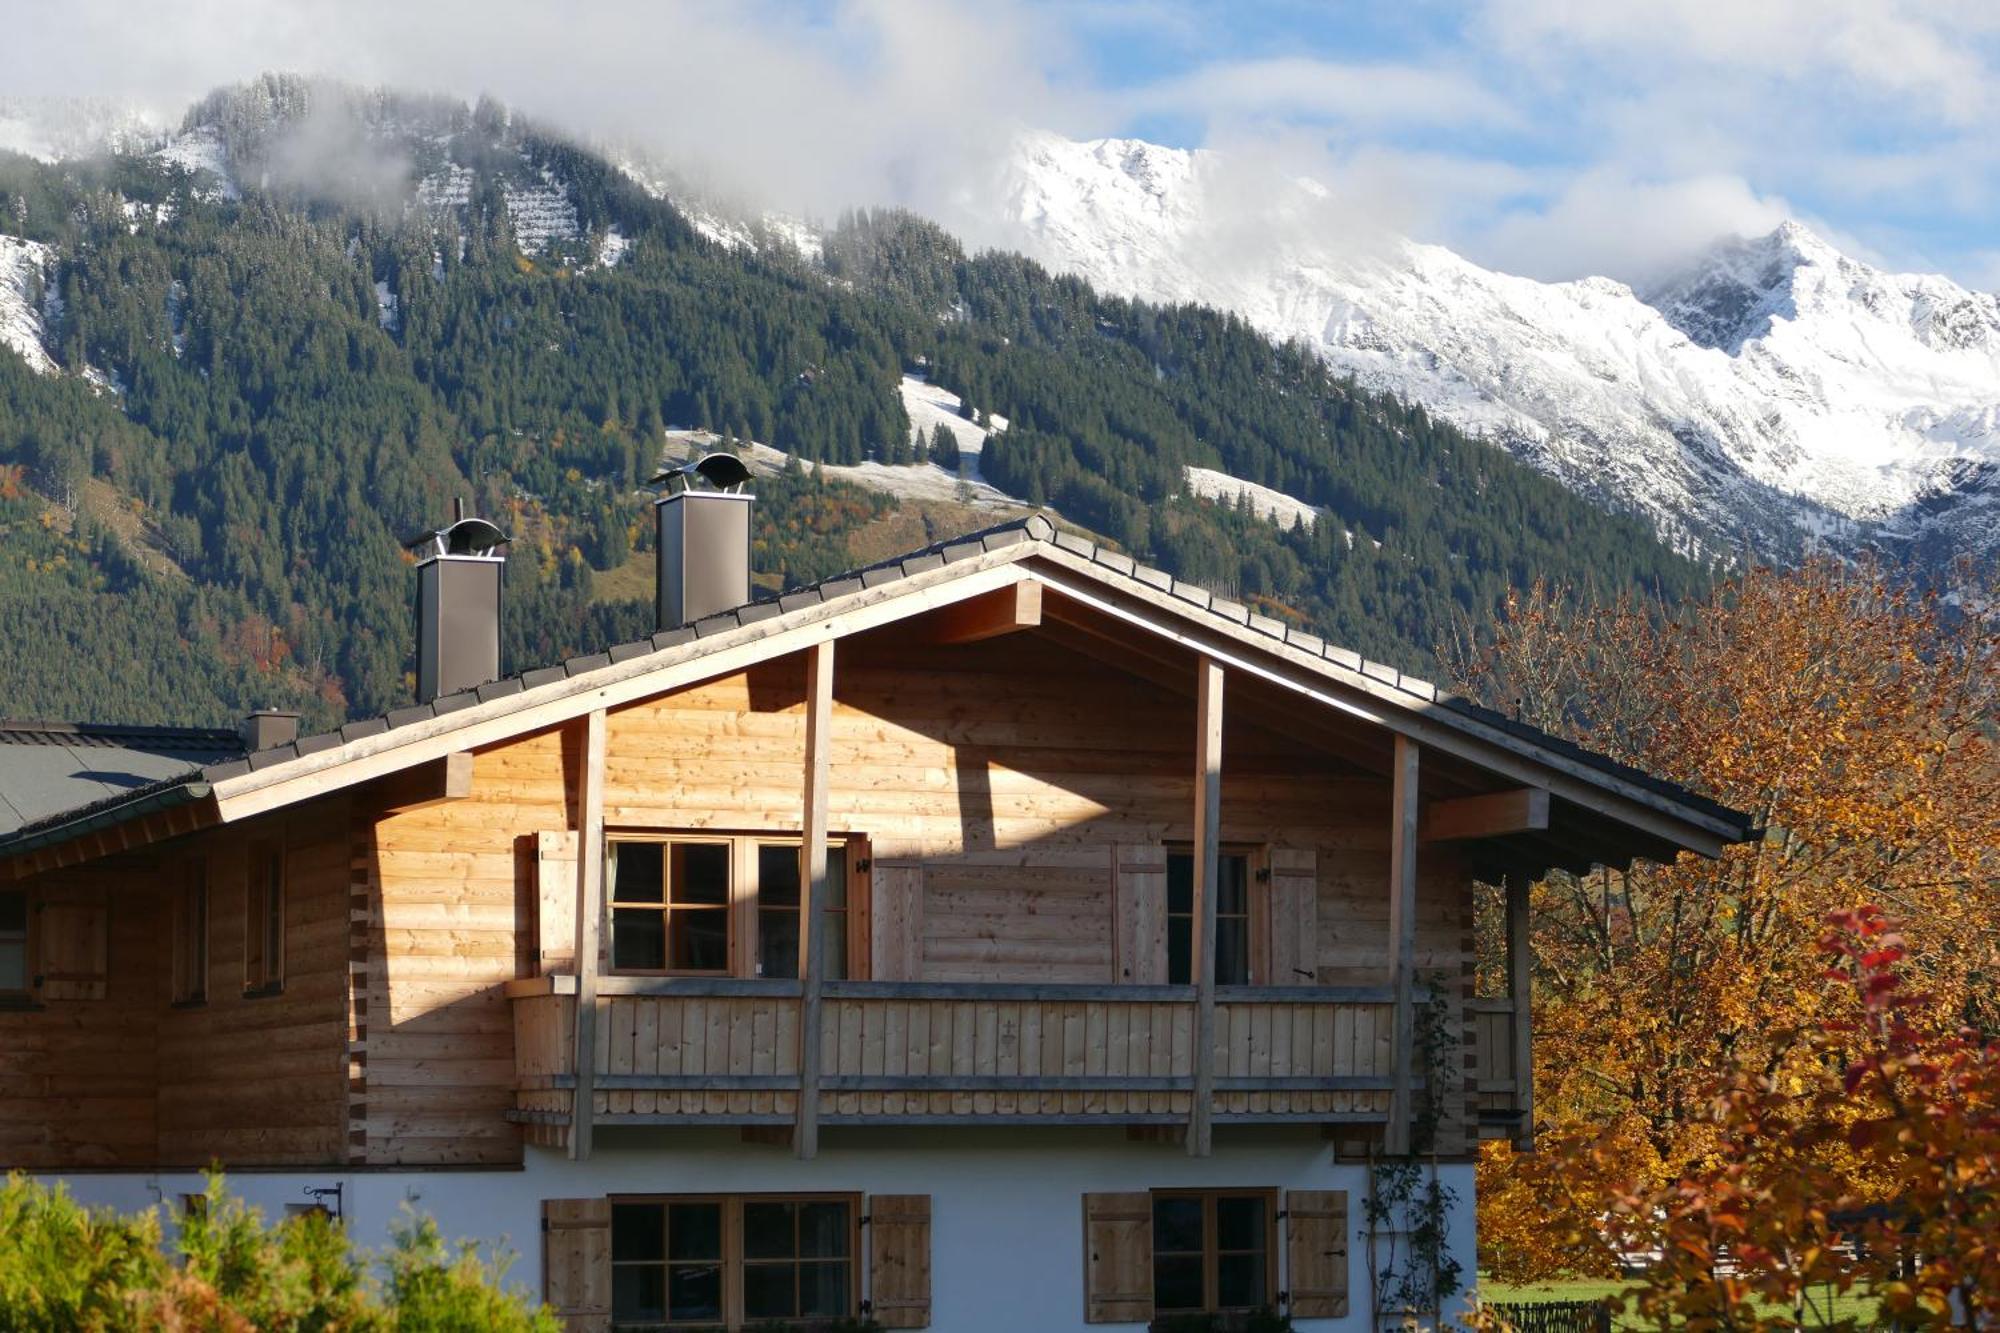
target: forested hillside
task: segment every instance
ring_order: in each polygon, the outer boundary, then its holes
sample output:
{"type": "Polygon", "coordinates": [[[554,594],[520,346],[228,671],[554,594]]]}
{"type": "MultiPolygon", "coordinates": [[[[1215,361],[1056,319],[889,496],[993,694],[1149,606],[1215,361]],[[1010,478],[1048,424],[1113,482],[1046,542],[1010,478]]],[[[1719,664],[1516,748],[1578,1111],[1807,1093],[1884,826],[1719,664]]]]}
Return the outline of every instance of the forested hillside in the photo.
{"type": "MultiPolygon", "coordinates": [[[[1659,546],[1640,522],[1603,514],[1494,449],[1329,376],[1317,361],[1213,312],[1108,300],[1010,255],[969,256],[928,224],[898,214],[850,217],[829,235],[825,262],[721,247],[601,159],[484,104],[476,109],[269,78],[195,107],[183,137],[214,146],[226,180],[173,152],[52,165],[0,154],[0,233],[49,246],[46,290],[30,293],[56,375],[0,348],[0,714],[220,722],[257,703],[300,704],[320,724],[407,700],[412,583],[398,539],[440,518],[459,494],[517,536],[508,575],[506,659],[518,668],[649,628],[650,603],[593,599],[593,581],[651,539],[642,491],[669,427],[703,427],[831,463],[900,456],[910,427],[895,385],[912,364],[1012,426],[988,442],[986,477],[1178,573],[1227,587],[1378,657],[1420,666],[1454,608],[1481,613],[1537,572],[1611,590],[1638,584],[1678,595],[1706,577],[1659,546]],[[1327,508],[1315,528],[1289,531],[1184,495],[1185,464],[1219,468],[1327,508]]],[[[758,565],[769,584],[814,578],[851,563],[850,539],[895,502],[792,470],[760,481],[758,565]]]]}

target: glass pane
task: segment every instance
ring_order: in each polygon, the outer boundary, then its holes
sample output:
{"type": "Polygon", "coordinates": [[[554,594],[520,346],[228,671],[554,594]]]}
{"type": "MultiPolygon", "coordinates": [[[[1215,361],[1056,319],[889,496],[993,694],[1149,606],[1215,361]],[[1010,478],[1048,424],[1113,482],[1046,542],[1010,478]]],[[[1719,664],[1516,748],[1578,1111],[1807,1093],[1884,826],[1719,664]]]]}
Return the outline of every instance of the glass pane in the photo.
{"type": "Polygon", "coordinates": [[[843,1258],[848,1255],[850,1235],[848,1205],[834,1201],[800,1205],[800,1239],[799,1252],[801,1256],[821,1258],[843,1258]]]}
{"type": "Polygon", "coordinates": [[[24,932],[26,928],[27,914],[26,894],[21,892],[0,893],[0,932],[24,932]]]}
{"type": "Polygon", "coordinates": [[[1203,1247],[1203,1211],[1201,1198],[1192,1196],[1162,1196],[1153,1200],[1153,1247],[1156,1253],[1191,1252],[1199,1254],[1203,1247]]]}
{"type": "Polygon", "coordinates": [[[1201,1310],[1203,1303],[1202,1257],[1197,1255],[1156,1257],[1154,1261],[1154,1305],[1159,1312],[1201,1310]]]}
{"type": "Polygon", "coordinates": [[[799,1267],[800,1315],[845,1316],[851,1311],[848,1289],[850,1266],[845,1260],[836,1262],[805,1263],[799,1267]]]}
{"type": "Polygon", "coordinates": [[[797,906],[800,901],[800,849],[797,845],[760,844],[758,850],[758,901],[760,907],[797,906]]]}
{"type": "Polygon", "coordinates": [[[668,1258],[675,1260],[719,1259],[721,1255],[721,1205],[717,1203],[671,1204],[668,1209],[668,1258]]]}
{"type": "Polygon", "coordinates": [[[665,1242],[665,1210],[658,1204],[613,1205],[611,1213],[613,1260],[662,1260],[666,1257],[665,1242]]]}
{"type": "Polygon", "coordinates": [[[1239,918],[1218,918],[1216,924],[1216,944],[1215,977],[1217,985],[1243,985],[1249,982],[1247,921],[1239,918]]]}
{"type": "Polygon", "coordinates": [[[1168,959],[1167,980],[1170,984],[1183,985],[1192,984],[1192,916],[1169,916],[1167,930],[1168,959]]]}
{"type": "Polygon", "coordinates": [[[1217,1262],[1217,1295],[1219,1308],[1248,1308],[1263,1305],[1268,1297],[1264,1277],[1264,1256],[1260,1254],[1220,1255],[1217,1262]]]}
{"type": "Polygon", "coordinates": [[[663,913],[655,909],[616,909],[613,913],[612,966],[618,969],[661,970],[666,966],[663,913]]]}
{"type": "Polygon", "coordinates": [[[665,1320],[665,1267],[658,1265],[618,1265],[613,1268],[613,1318],[618,1323],[657,1323],[665,1320]]]}
{"type": "Polygon", "coordinates": [[[848,951],[847,930],[847,916],[845,912],[828,913],[822,963],[822,977],[832,980],[844,980],[848,978],[847,955],[848,951]]]}
{"type": "Polygon", "coordinates": [[[675,1320],[718,1318],[721,1313],[722,1270],[719,1264],[673,1265],[668,1271],[669,1318],[675,1320]]]}
{"type": "Polygon", "coordinates": [[[799,962],[799,920],[797,908],[761,911],[758,916],[759,976],[794,978],[800,975],[799,962]]]}
{"type": "Polygon", "coordinates": [[[729,870],[730,850],[727,844],[672,844],[672,870],[671,883],[672,901],[677,904],[727,904],[729,897],[729,870]]]}
{"type": "Polygon", "coordinates": [[[1217,1249],[1225,1251],[1262,1251],[1266,1245],[1265,1200],[1257,1197],[1221,1197],[1216,1201],[1217,1234],[1217,1249]]]}
{"type": "Polygon", "coordinates": [[[25,990],[27,986],[25,943],[18,940],[0,941],[0,990],[25,990]]]}
{"type": "Polygon", "coordinates": [[[664,901],[662,870],[662,846],[654,843],[613,843],[610,872],[612,879],[612,898],[613,902],[656,903],[664,901]]]}
{"type": "Polygon", "coordinates": [[[1188,914],[1193,911],[1193,859],[1189,852],[1169,852],[1167,860],[1168,913],[1188,914]]]}
{"type": "Polygon", "coordinates": [[[675,970],[698,971],[726,971],[728,967],[727,909],[711,908],[676,909],[671,912],[669,926],[671,938],[671,968],[675,970]]]}
{"type": "Polygon", "coordinates": [[[846,849],[841,843],[829,844],[826,873],[827,883],[823,906],[832,909],[844,908],[847,904],[846,873],[846,849]]]}
{"type": "Polygon", "coordinates": [[[793,1317],[797,1314],[795,1293],[797,1269],[792,1263],[751,1263],[744,1267],[744,1314],[749,1319],[793,1317]]]}
{"type": "Polygon", "coordinates": [[[796,1255],[795,1238],[796,1204],[782,1202],[745,1203],[743,1207],[744,1254],[747,1259],[791,1258],[796,1255]]]}
{"type": "Polygon", "coordinates": [[[1242,915],[1247,912],[1248,894],[1248,861],[1246,856],[1239,854],[1218,856],[1218,884],[1217,907],[1220,914],[1242,915]]]}

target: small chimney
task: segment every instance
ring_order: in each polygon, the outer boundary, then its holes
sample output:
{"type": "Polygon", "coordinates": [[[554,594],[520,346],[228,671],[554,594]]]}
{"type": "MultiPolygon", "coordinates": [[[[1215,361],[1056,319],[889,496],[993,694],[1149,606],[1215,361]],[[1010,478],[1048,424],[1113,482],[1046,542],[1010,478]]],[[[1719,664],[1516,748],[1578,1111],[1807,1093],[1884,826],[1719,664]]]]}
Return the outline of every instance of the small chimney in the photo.
{"type": "Polygon", "coordinates": [[[254,752],[292,743],[298,736],[300,714],[295,711],[265,708],[253,711],[245,717],[239,731],[246,752],[254,752]]]}
{"type": "Polygon", "coordinates": [[[501,587],[506,556],[498,550],[510,539],[488,520],[465,517],[463,500],[455,501],[453,523],[412,537],[405,546],[417,553],[418,698],[422,703],[497,679],[500,672],[501,587]]]}
{"type": "Polygon", "coordinates": [[[742,489],[750,478],[749,469],[733,454],[718,453],[656,475],[651,482],[668,488],[655,502],[658,540],[657,629],[669,630],[745,604],[750,600],[750,511],[754,496],[742,489]]]}

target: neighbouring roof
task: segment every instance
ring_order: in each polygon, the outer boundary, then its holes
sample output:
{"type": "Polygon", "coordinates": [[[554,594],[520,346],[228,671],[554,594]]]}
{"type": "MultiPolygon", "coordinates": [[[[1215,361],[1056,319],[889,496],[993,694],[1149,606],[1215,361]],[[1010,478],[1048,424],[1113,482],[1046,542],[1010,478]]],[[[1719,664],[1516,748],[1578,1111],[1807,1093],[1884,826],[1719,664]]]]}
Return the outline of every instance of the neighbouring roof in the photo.
{"type": "MultiPolygon", "coordinates": [[[[970,559],[1016,547],[1022,557],[1050,547],[1086,561],[1092,574],[1110,584],[1126,582],[1169,596],[1177,613],[1219,622],[1320,660],[1327,674],[1366,687],[1370,693],[1472,733],[1500,733],[1737,830],[1739,840],[1755,830],[1750,817],[1676,784],[1610,759],[1334,644],[1075,534],[1060,531],[1043,515],[1034,515],[933,544],[923,549],[596,653],[517,673],[486,684],[245,755],[237,744],[192,761],[199,766],[154,785],[163,789],[205,787],[513,695],[610,669],[652,654],[666,654],[737,629],[785,617],[970,559]]],[[[99,823],[121,801],[78,789],[67,794],[84,799],[66,806],[43,800],[43,815],[0,830],[0,855],[67,837],[69,824],[83,817],[99,823]]],[[[223,733],[159,731],[166,735],[218,737],[223,733]]],[[[165,791],[134,794],[158,799],[165,791]]],[[[136,734],[151,728],[111,729],[136,734]]],[[[0,750],[0,768],[10,763],[0,750]]]]}
{"type": "Polygon", "coordinates": [[[49,820],[71,816],[84,809],[122,803],[163,785],[176,785],[198,777],[202,767],[243,756],[243,744],[235,730],[0,720],[0,841],[49,820]]]}

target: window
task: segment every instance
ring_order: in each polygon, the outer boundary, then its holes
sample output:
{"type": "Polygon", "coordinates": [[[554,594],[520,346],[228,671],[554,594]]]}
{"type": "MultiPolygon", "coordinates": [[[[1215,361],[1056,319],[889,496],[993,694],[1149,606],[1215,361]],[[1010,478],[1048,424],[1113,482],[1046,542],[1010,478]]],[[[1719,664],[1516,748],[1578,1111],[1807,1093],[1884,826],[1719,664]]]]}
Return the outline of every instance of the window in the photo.
{"type": "Polygon", "coordinates": [[[1275,1275],[1271,1261],[1275,1240],[1275,1191],[1251,1191],[1160,1191],[1152,1195],[1153,1301],[1156,1314],[1215,1312],[1250,1309],[1275,1304],[1275,1275]]]}
{"type": "Polygon", "coordinates": [[[28,913],[27,894],[22,891],[0,891],[0,996],[28,991],[28,913]]]}
{"type": "Polygon", "coordinates": [[[285,868],[283,847],[276,842],[257,842],[250,847],[246,890],[245,969],[245,993],[251,995],[274,994],[282,989],[284,974],[285,868]]]}
{"type": "MultiPolygon", "coordinates": [[[[608,893],[611,909],[611,962],[615,972],[792,978],[800,976],[803,858],[800,840],[749,837],[617,838],[609,842],[608,893]]],[[[830,840],[827,887],[821,909],[827,913],[824,977],[847,979],[854,947],[849,933],[858,929],[850,903],[848,861],[861,842],[830,840]]]]}
{"type": "Polygon", "coordinates": [[[205,1000],[208,963],[208,888],[206,863],[192,860],[184,865],[174,904],[172,1002],[179,1004],[196,1004],[205,1000]]]}
{"type": "MultiPolygon", "coordinates": [[[[1242,985],[1250,982],[1250,855],[1245,851],[1223,851],[1218,858],[1215,951],[1215,980],[1217,985],[1242,985]]],[[[1170,850],[1167,859],[1168,917],[1168,983],[1188,985],[1195,981],[1192,954],[1195,869],[1193,853],[1188,850],[1170,850]]]]}
{"type": "Polygon", "coordinates": [[[611,1210],[613,1325],[619,1329],[655,1328],[689,1324],[741,1326],[774,1319],[850,1317],[856,1313],[857,1197],[842,1195],[764,1196],[751,1195],[614,1201],[611,1210]]]}

